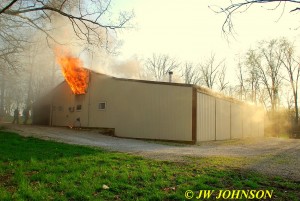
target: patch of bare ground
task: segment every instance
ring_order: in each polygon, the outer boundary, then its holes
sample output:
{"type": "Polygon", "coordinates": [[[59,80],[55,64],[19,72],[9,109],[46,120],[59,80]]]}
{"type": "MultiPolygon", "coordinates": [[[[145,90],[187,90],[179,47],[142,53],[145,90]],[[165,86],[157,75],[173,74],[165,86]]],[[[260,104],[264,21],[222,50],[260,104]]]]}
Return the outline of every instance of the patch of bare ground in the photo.
{"type": "Polygon", "coordinates": [[[11,174],[6,174],[4,175],[0,175],[0,187],[2,185],[6,185],[11,182],[11,174]]]}
{"type": "Polygon", "coordinates": [[[221,167],[230,168],[238,168],[244,170],[249,170],[258,172],[272,176],[280,176],[291,179],[295,181],[300,181],[300,139],[294,139],[265,138],[221,141],[203,142],[196,145],[184,145],[176,143],[169,143],[161,142],[119,138],[100,134],[97,130],[75,130],[67,128],[23,125],[19,125],[5,124],[4,127],[9,130],[24,136],[31,136],[48,140],[53,140],[66,143],[100,147],[108,150],[125,152],[158,160],[164,160],[180,162],[192,162],[198,158],[220,157],[220,163],[216,164],[221,167]]]}

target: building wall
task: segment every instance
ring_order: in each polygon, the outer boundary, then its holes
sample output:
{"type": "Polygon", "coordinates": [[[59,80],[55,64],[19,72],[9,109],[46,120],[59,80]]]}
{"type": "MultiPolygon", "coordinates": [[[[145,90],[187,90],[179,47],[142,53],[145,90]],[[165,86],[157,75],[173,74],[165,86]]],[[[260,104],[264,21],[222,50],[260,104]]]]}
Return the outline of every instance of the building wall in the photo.
{"type": "Polygon", "coordinates": [[[231,116],[230,114],[231,122],[231,139],[236,139],[243,138],[243,119],[242,106],[239,104],[231,104],[231,116]]]}
{"type": "Polygon", "coordinates": [[[199,93],[197,93],[197,141],[208,141],[215,140],[216,138],[216,128],[215,124],[216,120],[216,115],[215,98],[211,96],[205,94],[199,93]]]}
{"type": "Polygon", "coordinates": [[[216,99],[216,140],[223,140],[230,139],[231,133],[231,123],[230,115],[231,117],[230,105],[231,103],[225,100],[220,99],[216,99]]]}
{"type": "Polygon", "coordinates": [[[130,80],[113,78],[106,75],[91,73],[89,87],[85,95],[74,95],[66,82],[56,87],[53,93],[51,115],[51,125],[56,126],[73,126],[76,119],[80,118],[82,127],[94,127],[115,128],[115,135],[122,137],[169,140],[182,141],[193,141],[193,136],[192,132],[193,124],[193,108],[196,108],[196,137],[197,141],[221,140],[263,136],[264,134],[263,110],[244,104],[234,102],[225,98],[217,97],[196,91],[196,96],[193,96],[193,87],[185,85],[172,85],[160,83],[145,82],[130,80]],[[106,102],[106,110],[99,110],[99,102],[106,102]],[[193,107],[193,97],[197,99],[196,103],[196,107],[193,107]],[[81,105],[81,111],[76,110],[77,105],[81,105]]]}
{"type": "Polygon", "coordinates": [[[250,107],[246,105],[243,105],[242,111],[243,115],[243,137],[250,137],[254,135],[253,131],[257,130],[254,128],[255,126],[252,120],[253,113],[253,109],[250,107]]]}
{"type": "Polygon", "coordinates": [[[141,138],[186,141],[192,141],[192,87],[168,85],[164,84],[146,83],[135,81],[128,81],[124,79],[118,79],[99,74],[92,73],[90,77],[90,82],[87,94],[78,96],[73,95],[66,82],[57,89],[56,96],[53,102],[56,108],[52,116],[52,125],[65,126],[73,123],[80,116],[82,126],[91,127],[100,127],[115,128],[115,134],[120,137],[141,138]],[[76,107],[76,104],[82,104],[82,111],[69,112],[68,107],[76,107]],[[99,102],[106,102],[106,110],[98,110],[99,102]],[[64,111],[58,111],[58,105],[63,105],[64,111]]]}
{"type": "Polygon", "coordinates": [[[74,95],[66,82],[64,82],[56,88],[54,90],[52,103],[51,124],[51,125],[56,126],[73,126],[77,118],[80,118],[81,126],[87,127],[88,125],[88,109],[87,111],[88,105],[88,94],[82,95],[74,95]],[[81,105],[81,110],[76,109],[77,105],[81,105]]]}
{"type": "Polygon", "coordinates": [[[264,113],[262,108],[252,106],[248,104],[244,104],[235,102],[199,92],[197,94],[197,141],[223,140],[234,139],[240,139],[250,137],[260,137],[264,136],[264,113]]]}

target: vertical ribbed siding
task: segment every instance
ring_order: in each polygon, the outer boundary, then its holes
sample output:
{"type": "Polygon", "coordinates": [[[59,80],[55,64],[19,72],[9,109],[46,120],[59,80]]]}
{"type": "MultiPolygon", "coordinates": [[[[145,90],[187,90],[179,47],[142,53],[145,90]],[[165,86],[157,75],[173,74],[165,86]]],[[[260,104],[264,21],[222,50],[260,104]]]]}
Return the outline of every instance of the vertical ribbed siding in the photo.
{"type": "Polygon", "coordinates": [[[206,141],[215,140],[215,120],[216,122],[215,115],[215,98],[211,96],[200,93],[197,93],[197,141],[206,141]]]}
{"type": "Polygon", "coordinates": [[[231,103],[231,135],[231,139],[241,139],[243,136],[243,119],[242,106],[234,103],[231,103]]]}
{"type": "Polygon", "coordinates": [[[263,136],[264,132],[263,110],[244,104],[240,104],[195,91],[196,97],[191,87],[185,87],[126,81],[99,76],[95,76],[88,92],[92,92],[89,100],[86,95],[81,97],[76,97],[71,92],[66,82],[57,88],[53,104],[55,106],[63,105],[64,111],[53,111],[52,116],[53,120],[52,125],[71,125],[77,117],[80,117],[83,126],[115,128],[117,135],[123,137],[158,139],[185,141],[192,141],[195,139],[198,141],[204,141],[263,136]],[[103,111],[98,110],[98,103],[103,101],[107,102],[107,109],[103,111]],[[82,111],[78,111],[71,112],[67,109],[82,103],[82,111]],[[192,118],[194,111],[196,111],[196,118],[192,118]],[[195,130],[196,132],[196,138],[193,136],[195,130]],[[85,110],[90,106],[90,111],[85,110]]]}
{"type": "Polygon", "coordinates": [[[230,102],[223,100],[219,99],[216,99],[216,140],[225,140],[230,139],[230,102]]]}
{"type": "Polygon", "coordinates": [[[244,138],[251,137],[252,135],[252,130],[254,130],[253,127],[252,114],[252,110],[248,107],[250,106],[243,106],[243,135],[244,138]]]}
{"type": "Polygon", "coordinates": [[[115,128],[115,135],[121,137],[168,140],[185,141],[192,142],[192,87],[181,86],[133,81],[129,81],[120,79],[113,79],[99,75],[95,75],[90,102],[91,111],[89,125],[92,127],[104,127],[115,128]],[[104,101],[108,104],[105,111],[99,111],[97,108],[98,103],[104,101]]]}
{"type": "Polygon", "coordinates": [[[264,113],[262,109],[254,106],[232,102],[222,99],[218,98],[198,92],[197,95],[197,141],[225,140],[230,139],[241,139],[247,137],[262,137],[264,134],[264,113]]]}

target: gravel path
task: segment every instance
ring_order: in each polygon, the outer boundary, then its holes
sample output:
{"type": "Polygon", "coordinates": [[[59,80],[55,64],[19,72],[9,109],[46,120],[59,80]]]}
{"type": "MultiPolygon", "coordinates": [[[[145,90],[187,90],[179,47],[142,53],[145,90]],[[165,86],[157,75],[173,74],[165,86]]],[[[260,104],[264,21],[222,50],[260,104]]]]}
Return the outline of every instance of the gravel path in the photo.
{"type": "Polygon", "coordinates": [[[300,181],[300,140],[289,139],[267,138],[241,140],[219,141],[201,143],[198,145],[185,145],[173,143],[160,143],[158,142],[119,138],[103,135],[94,130],[75,130],[66,128],[20,125],[5,124],[4,126],[10,130],[18,133],[24,136],[32,136],[44,139],[49,139],[61,142],[99,147],[114,151],[125,152],[152,158],[164,160],[178,161],[183,160],[186,156],[195,157],[221,156],[238,157],[245,159],[246,163],[241,164],[243,168],[261,172],[270,175],[278,175],[298,181],[300,181]]]}

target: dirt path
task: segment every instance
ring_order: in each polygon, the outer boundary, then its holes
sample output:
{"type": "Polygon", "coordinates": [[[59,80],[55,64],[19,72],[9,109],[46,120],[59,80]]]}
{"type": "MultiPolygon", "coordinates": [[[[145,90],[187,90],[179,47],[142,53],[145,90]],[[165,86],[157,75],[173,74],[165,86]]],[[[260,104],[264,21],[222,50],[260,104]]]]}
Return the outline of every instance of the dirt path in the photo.
{"type": "Polygon", "coordinates": [[[235,165],[237,166],[271,175],[278,175],[298,181],[300,181],[300,140],[287,139],[269,138],[223,141],[207,142],[196,145],[186,145],[171,143],[159,143],[140,140],[128,139],[113,137],[100,134],[96,131],[74,130],[65,128],[49,127],[22,125],[17,125],[5,124],[4,126],[10,130],[18,133],[24,136],[32,136],[44,139],[49,139],[61,142],[99,147],[101,147],[109,150],[125,152],[152,158],[164,160],[170,160],[174,161],[183,160],[186,156],[193,157],[198,157],[221,156],[242,158],[241,163],[235,165]]]}

